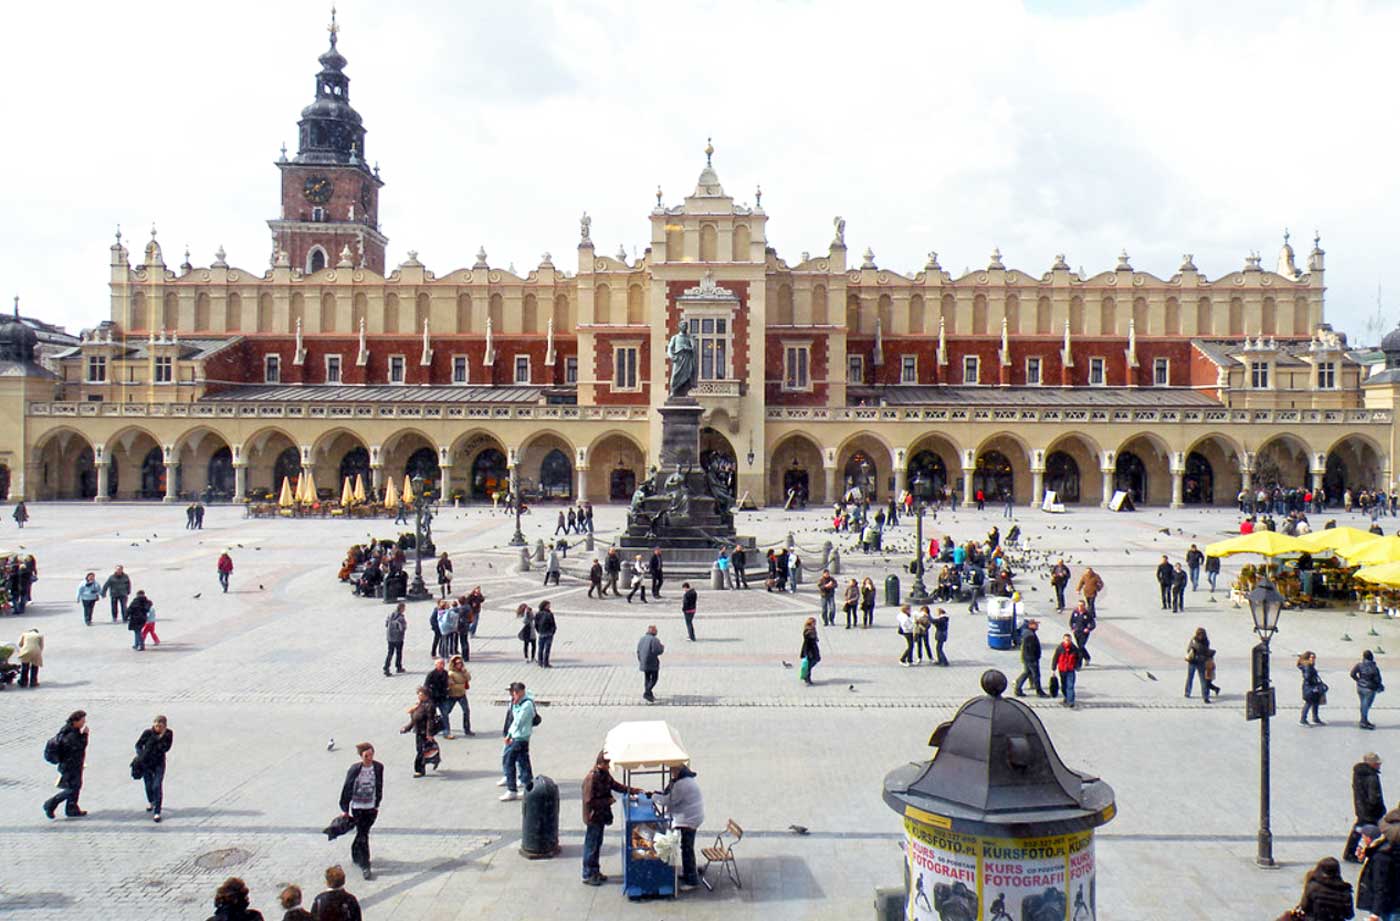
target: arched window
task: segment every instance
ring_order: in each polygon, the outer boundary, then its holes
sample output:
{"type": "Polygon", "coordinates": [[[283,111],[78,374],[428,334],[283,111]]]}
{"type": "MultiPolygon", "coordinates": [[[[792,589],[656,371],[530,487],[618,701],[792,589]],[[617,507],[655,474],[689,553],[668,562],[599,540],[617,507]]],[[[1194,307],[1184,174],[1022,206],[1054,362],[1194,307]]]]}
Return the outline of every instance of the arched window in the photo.
{"type": "Polygon", "coordinates": [[[1195,334],[1203,336],[1213,335],[1212,310],[1211,300],[1207,297],[1202,297],[1197,300],[1196,311],[1196,325],[1195,334]]]}
{"type": "Polygon", "coordinates": [[[289,308],[287,333],[291,333],[295,331],[299,323],[303,322],[305,307],[304,295],[299,292],[292,295],[289,308]]]}
{"type": "Polygon", "coordinates": [[[1307,298],[1301,296],[1294,299],[1293,324],[1292,334],[1296,336],[1311,335],[1310,312],[1307,298]]]}
{"type": "Polygon", "coordinates": [[[608,325],[611,321],[610,287],[606,284],[600,284],[595,287],[594,298],[594,323],[608,325]]]}
{"type": "Polygon", "coordinates": [[[337,299],[333,293],[327,292],[322,294],[321,303],[319,331],[325,333],[334,332],[336,328],[337,312],[337,299]]]}
{"type": "Polygon", "coordinates": [[[628,287],[627,310],[627,323],[631,325],[639,325],[643,323],[645,310],[644,299],[644,290],[640,284],[633,284],[628,287]]]}
{"type": "Polygon", "coordinates": [[[941,492],[948,482],[946,465],[940,455],[931,451],[923,450],[914,455],[909,462],[907,469],[907,481],[916,498],[928,500],[941,492]]]}
{"type": "Polygon", "coordinates": [[[1036,311],[1036,334],[1041,335],[1051,335],[1055,332],[1052,327],[1052,306],[1049,297],[1040,297],[1037,302],[1036,311]]]}
{"type": "Polygon", "coordinates": [[[1078,464],[1071,455],[1063,451],[1055,451],[1046,456],[1045,488],[1056,493],[1058,501],[1068,503],[1077,503],[1080,499],[1080,473],[1078,464]]]}
{"type": "Polygon", "coordinates": [[[1101,300],[1100,313],[1100,335],[1111,336],[1116,334],[1117,329],[1116,325],[1117,321],[1116,302],[1112,297],[1106,297],[1101,300]]]}
{"type": "Polygon", "coordinates": [[[132,297],[130,313],[130,330],[147,330],[148,322],[147,305],[145,293],[137,292],[132,297]]]}
{"type": "Polygon", "coordinates": [[[421,333],[425,322],[429,321],[431,308],[429,295],[425,292],[421,292],[417,295],[415,306],[414,333],[421,333]]]}
{"type": "Polygon", "coordinates": [[[861,320],[860,299],[856,293],[852,292],[847,296],[846,319],[846,325],[848,332],[853,333],[861,332],[860,323],[861,320]]]}
{"type": "Polygon", "coordinates": [[[364,446],[356,446],[344,454],[339,465],[339,483],[343,483],[346,479],[350,480],[353,486],[357,476],[361,478],[368,488],[372,483],[369,453],[364,446]]]}
{"type": "Polygon", "coordinates": [[[274,315],[273,298],[271,294],[264,293],[259,296],[257,304],[256,332],[269,332],[273,331],[274,315]]]}
{"type": "Polygon", "coordinates": [[[1077,295],[1071,298],[1069,313],[1069,327],[1072,335],[1083,335],[1085,331],[1085,310],[1083,298],[1077,295]]]}
{"type": "Polygon", "coordinates": [[[1228,311],[1228,334],[1234,336],[1240,336],[1244,334],[1243,300],[1237,297],[1230,300],[1228,311]]]}
{"type": "Polygon", "coordinates": [[[494,333],[499,333],[503,328],[503,296],[498,293],[490,294],[488,305],[488,312],[494,333]]]}
{"type": "Polygon", "coordinates": [[[816,284],[812,292],[812,323],[816,325],[829,325],[829,318],[827,288],[821,284],[816,284]]]}
{"type": "Polygon", "coordinates": [[[312,274],[326,268],[328,261],[326,251],[319,245],[315,245],[308,251],[306,265],[306,274],[312,274]]]}
{"type": "Polygon", "coordinates": [[[1277,334],[1277,312],[1275,299],[1267,296],[1263,301],[1261,309],[1261,334],[1267,336],[1273,336],[1277,334]]]}
{"type": "Polygon", "coordinates": [[[974,296],[972,319],[972,335],[987,335],[989,331],[989,325],[986,295],[978,294],[974,296]]]}
{"type": "Polygon", "coordinates": [[[385,297],[383,316],[383,330],[387,333],[399,333],[399,298],[397,294],[391,293],[385,297]]]}
{"type": "Polygon", "coordinates": [[[556,448],[548,452],[541,463],[539,474],[539,485],[544,497],[567,499],[572,496],[573,484],[573,466],[567,455],[563,451],[556,448]]]}
{"type": "Polygon", "coordinates": [[[232,292],[228,297],[225,308],[225,331],[236,332],[242,330],[242,312],[241,295],[232,292]]]}
{"type": "Polygon", "coordinates": [[[1166,300],[1164,319],[1164,334],[1169,335],[1181,335],[1181,315],[1179,302],[1176,297],[1171,297],[1166,300]]]}
{"type": "Polygon", "coordinates": [[[1135,298],[1133,304],[1133,321],[1136,335],[1145,335],[1149,333],[1149,315],[1147,301],[1143,298],[1135,298]]]}
{"type": "Polygon", "coordinates": [[[194,321],[194,329],[201,331],[210,329],[210,298],[206,292],[200,292],[196,297],[194,321]]]}
{"type": "Polygon", "coordinates": [[[684,260],[684,232],[682,226],[668,224],[666,230],[666,260],[672,262],[678,262],[684,260]]]}
{"type": "Polygon", "coordinates": [[[1018,335],[1020,328],[1019,296],[1013,294],[1006,297],[1004,308],[1004,313],[1006,320],[1008,331],[1010,335],[1018,335]]]}
{"type": "Polygon", "coordinates": [[[471,494],[474,499],[490,500],[491,494],[498,491],[503,492],[509,490],[509,473],[506,463],[506,459],[502,452],[493,448],[487,448],[478,453],[472,463],[471,486],[471,494]]]}
{"type": "Polygon", "coordinates": [[[775,321],[776,325],[791,325],[795,322],[792,289],[789,284],[779,284],[777,291],[776,316],[775,321]]]}
{"type": "Polygon", "coordinates": [[[707,224],[701,225],[700,236],[700,261],[705,262],[717,261],[718,257],[717,252],[718,248],[717,235],[717,230],[714,224],[707,224]]]}
{"type": "Polygon", "coordinates": [[[574,323],[571,313],[569,300],[566,294],[557,294],[554,300],[553,320],[556,333],[560,333],[573,327],[574,323]]]}
{"type": "Polygon", "coordinates": [[[747,224],[737,224],[734,228],[732,242],[732,262],[750,262],[749,252],[751,241],[751,234],[747,224]]]}
{"type": "Polygon", "coordinates": [[[472,329],[472,300],[470,294],[464,292],[458,295],[456,318],[456,332],[460,334],[470,333],[472,329]]]}
{"type": "Polygon", "coordinates": [[[941,304],[940,320],[947,335],[957,334],[958,329],[956,299],[952,294],[945,294],[942,299],[941,304]]]}
{"type": "Polygon", "coordinates": [[[366,321],[367,315],[367,296],[363,293],[356,293],[352,301],[351,324],[350,332],[358,335],[362,321],[366,321]]]}
{"type": "Polygon", "coordinates": [[[911,334],[921,334],[925,332],[925,305],[923,296],[919,294],[913,294],[910,299],[908,307],[908,329],[911,334]]]}
{"type": "Polygon", "coordinates": [[[538,321],[538,306],[536,294],[531,293],[524,296],[522,303],[522,333],[531,334],[540,332],[538,321]]]}
{"type": "Polygon", "coordinates": [[[162,322],[162,329],[173,330],[178,330],[179,317],[177,296],[172,292],[165,295],[163,303],[162,322]]]}
{"type": "Polygon", "coordinates": [[[405,465],[404,475],[411,480],[418,477],[423,478],[424,490],[435,495],[440,482],[440,470],[438,453],[434,448],[424,446],[418,449],[410,455],[405,465]]]}

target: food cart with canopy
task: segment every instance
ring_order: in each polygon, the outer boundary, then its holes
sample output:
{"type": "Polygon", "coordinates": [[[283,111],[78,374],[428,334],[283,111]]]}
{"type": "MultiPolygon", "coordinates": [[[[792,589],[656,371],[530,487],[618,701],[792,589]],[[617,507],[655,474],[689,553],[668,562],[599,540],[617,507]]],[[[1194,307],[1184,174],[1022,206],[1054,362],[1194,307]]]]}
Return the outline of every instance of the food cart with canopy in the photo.
{"type": "MultiPolygon", "coordinates": [[[[671,830],[669,817],[646,793],[625,797],[623,832],[623,890],[629,899],[664,896],[673,897],[676,892],[676,873],[674,864],[669,858],[668,839],[663,839],[659,854],[656,843],[671,830]]],[[[672,766],[688,765],[690,759],[676,731],[664,721],[621,722],[607,733],[603,749],[614,769],[622,769],[625,786],[635,786],[634,778],[652,776],[659,778],[656,788],[664,786],[672,766]]]]}

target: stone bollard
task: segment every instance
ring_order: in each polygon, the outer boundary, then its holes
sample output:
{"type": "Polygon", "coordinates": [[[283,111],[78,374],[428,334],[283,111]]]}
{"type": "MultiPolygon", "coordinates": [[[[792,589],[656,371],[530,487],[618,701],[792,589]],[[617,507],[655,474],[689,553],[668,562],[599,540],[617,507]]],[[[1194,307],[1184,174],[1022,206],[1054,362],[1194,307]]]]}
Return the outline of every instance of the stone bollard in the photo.
{"type": "Polygon", "coordinates": [[[595,545],[594,534],[591,530],[585,533],[585,550],[591,552],[595,550],[595,545]]]}
{"type": "Polygon", "coordinates": [[[717,590],[721,590],[725,588],[723,571],[717,564],[712,566],[711,575],[711,589],[717,590]]]}
{"type": "Polygon", "coordinates": [[[795,541],[793,533],[789,531],[786,536],[785,541],[785,548],[792,550],[795,546],[795,541]]]}
{"type": "Polygon", "coordinates": [[[903,818],[905,837],[904,917],[931,918],[920,903],[939,905],[940,917],[980,918],[979,904],[998,906],[997,918],[1098,918],[1093,831],[1116,815],[1113,789],[1104,781],[1069,769],[1060,759],[1036,713],[1019,701],[1002,698],[1008,681],[1001,671],[987,670],[980,681],[985,695],[965,702],[951,721],[938,725],[929,743],[938,750],[930,761],[906,764],[885,775],[883,801],[903,818]]]}
{"type": "Polygon", "coordinates": [[[530,554],[527,548],[521,546],[520,551],[520,558],[517,567],[517,571],[522,572],[528,572],[531,568],[530,554]]]}
{"type": "Polygon", "coordinates": [[[534,560],[537,562],[544,562],[546,550],[544,541],[541,539],[537,541],[534,552],[534,560]]]}
{"type": "Polygon", "coordinates": [[[803,567],[799,558],[791,565],[792,584],[800,587],[803,583],[803,567]]]}
{"type": "Polygon", "coordinates": [[[842,572],[841,565],[841,560],[839,548],[834,548],[832,551],[829,566],[827,567],[833,575],[837,575],[842,572]]]}
{"type": "Polygon", "coordinates": [[[821,559],[819,569],[826,569],[830,564],[833,547],[832,543],[828,540],[823,543],[821,554],[821,559]]]}

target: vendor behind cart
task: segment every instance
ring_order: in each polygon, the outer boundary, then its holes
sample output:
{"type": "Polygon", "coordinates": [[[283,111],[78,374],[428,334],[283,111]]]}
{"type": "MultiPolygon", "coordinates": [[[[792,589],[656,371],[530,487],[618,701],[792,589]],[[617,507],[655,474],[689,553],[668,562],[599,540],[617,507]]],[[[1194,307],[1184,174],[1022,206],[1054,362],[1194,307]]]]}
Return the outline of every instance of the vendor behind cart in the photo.
{"type": "Polygon", "coordinates": [[[600,855],[606,827],[613,823],[612,805],[615,800],[612,794],[616,792],[634,795],[642,792],[639,788],[631,787],[617,782],[610,773],[610,761],[606,753],[600,750],[594,766],[585,777],[582,784],[583,820],[586,826],[586,831],[583,855],[582,880],[585,885],[600,886],[607,882],[608,878],[600,872],[600,855]]]}
{"type": "Polygon", "coordinates": [[[695,856],[695,840],[697,832],[704,819],[703,798],[694,773],[688,765],[677,765],[670,768],[671,782],[665,791],[654,796],[652,801],[668,810],[673,827],[680,830],[682,855],[681,891],[692,891],[700,885],[695,856]]]}

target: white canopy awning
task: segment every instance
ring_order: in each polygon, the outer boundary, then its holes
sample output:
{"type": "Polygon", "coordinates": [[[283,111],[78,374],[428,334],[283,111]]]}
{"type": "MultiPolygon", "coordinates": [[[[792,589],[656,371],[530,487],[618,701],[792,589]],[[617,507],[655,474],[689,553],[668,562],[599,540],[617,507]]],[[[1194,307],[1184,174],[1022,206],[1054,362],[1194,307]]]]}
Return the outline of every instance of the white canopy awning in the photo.
{"type": "Polygon", "coordinates": [[[627,770],[640,770],[662,768],[688,764],[690,759],[676,731],[665,721],[637,721],[620,723],[608,732],[604,744],[604,750],[615,768],[627,770]]]}

